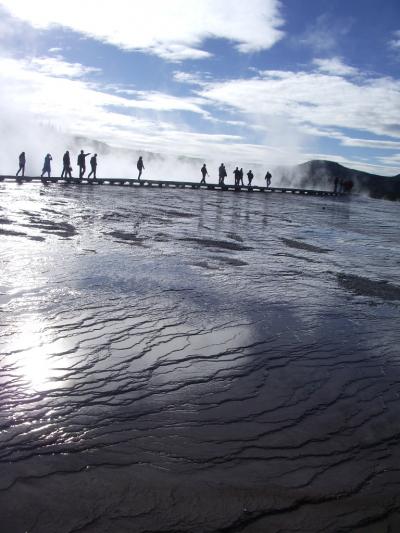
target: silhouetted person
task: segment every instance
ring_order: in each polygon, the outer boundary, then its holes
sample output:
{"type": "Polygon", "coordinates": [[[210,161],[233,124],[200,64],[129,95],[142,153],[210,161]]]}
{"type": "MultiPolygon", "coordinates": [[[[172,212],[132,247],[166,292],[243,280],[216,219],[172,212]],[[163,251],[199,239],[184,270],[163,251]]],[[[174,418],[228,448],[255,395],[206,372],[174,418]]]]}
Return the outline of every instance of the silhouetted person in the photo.
{"type": "Polygon", "coordinates": [[[339,179],[338,177],[335,177],[334,182],[334,192],[336,193],[338,189],[339,179]]]}
{"type": "Polygon", "coordinates": [[[205,179],[207,175],[208,177],[207,167],[206,169],[206,164],[203,164],[202,168],[201,166],[201,170],[202,178],[200,184],[206,184],[206,180],[205,179]]]}
{"type": "Polygon", "coordinates": [[[350,193],[354,185],[353,181],[351,180],[346,180],[343,184],[343,188],[344,192],[349,193],[350,193]]]}
{"type": "Polygon", "coordinates": [[[219,168],[219,183],[220,185],[224,185],[224,180],[227,175],[226,169],[224,164],[222,162],[219,168]]]}
{"type": "Polygon", "coordinates": [[[341,179],[339,181],[339,192],[342,193],[344,192],[344,181],[345,180],[341,179]]]}
{"type": "Polygon", "coordinates": [[[244,172],[242,167],[240,170],[239,185],[242,185],[243,187],[244,183],[243,182],[244,172]]]}
{"type": "Polygon", "coordinates": [[[88,180],[93,173],[93,179],[96,179],[97,161],[97,154],[94,154],[90,160],[91,170],[91,171],[88,176],[88,180]]]}
{"type": "Polygon", "coordinates": [[[268,170],[265,176],[266,183],[266,187],[270,187],[272,175],[271,174],[268,170]]]}
{"type": "Polygon", "coordinates": [[[22,171],[22,177],[24,177],[25,166],[26,162],[25,152],[22,152],[19,156],[19,168],[16,174],[16,176],[18,176],[20,171],[22,171]]]}
{"type": "Polygon", "coordinates": [[[79,178],[82,179],[86,170],[86,159],[85,159],[90,153],[85,154],[83,150],[82,149],[80,153],[78,156],[77,160],[77,164],[79,168],[79,178]]]}
{"type": "Polygon", "coordinates": [[[238,167],[237,166],[233,173],[234,174],[235,186],[239,186],[240,175],[240,171],[238,167]]]}
{"type": "Polygon", "coordinates": [[[251,186],[252,181],[254,177],[254,173],[253,175],[252,170],[249,170],[248,174],[247,172],[248,182],[248,186],[251,186]]]}
{"type": "Polygon", "coordinates": [[[64,155],[63,156],[63,169],[61,174],[61,178],[68,178],[66,177],[72,178],[72,174],[71,173],[72,169],[71,164],[69,151],[66,151],[64,155]]]}
{"type": "Polygon", "coordinates": [[[47,173],[49,178],[51,177],[51,164],[52,156],[49,154],[48,153],[45,157],[41,177],[43,177],[45,173],[47,173]]]}
{"type": "Polygon", "coordinates": [[[138,177],[138,179],[139,181],[142,174],[142,171],[145,169],[143,161],[142,156],[140,156],[137,162],[137,168],[139,172],[138,177]]]}

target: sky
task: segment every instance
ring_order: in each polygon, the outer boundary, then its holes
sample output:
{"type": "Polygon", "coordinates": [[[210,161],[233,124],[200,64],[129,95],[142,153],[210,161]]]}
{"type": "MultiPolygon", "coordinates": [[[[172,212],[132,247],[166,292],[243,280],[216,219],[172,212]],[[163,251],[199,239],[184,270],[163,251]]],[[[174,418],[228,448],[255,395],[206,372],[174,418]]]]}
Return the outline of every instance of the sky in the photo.
{"type": "MultiPolygon", "coordinates": [[[[4,151],[13,152],[25,148],[46,151],[55,138],[64,139],[73,134],[136,151],[141,150],[174,155],[270,166],[299,164],[312,159],[327,159],[364,171],[386,175],[400,174],[400,3],[396,0],[82,0],[0,0],[0,126],[4,151]]],[[[13,162],[18,154],[10,153],[13,162]]]]}

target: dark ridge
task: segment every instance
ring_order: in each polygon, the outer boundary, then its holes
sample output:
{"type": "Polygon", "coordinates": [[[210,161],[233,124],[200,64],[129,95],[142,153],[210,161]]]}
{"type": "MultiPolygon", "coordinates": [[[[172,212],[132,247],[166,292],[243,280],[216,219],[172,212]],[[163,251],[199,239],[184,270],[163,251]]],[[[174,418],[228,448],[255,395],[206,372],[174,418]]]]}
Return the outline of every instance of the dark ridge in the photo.
{"type": "Polygon", "coordinates": [[[296,240],[284,238],[281,238],[281,241],[285,243],[289,247],[302,250],[319,253],[326,253],[330,251],[332,250],[322,248],[314,245],[312,245],[302,242],[296,240]]]}
{"type": "Polygon", "coordinates": [[[387,177],[369,173],[349,168],[332,161],[322,160],[313,160],[293,167],[280,169],[282,180],[287,183],[294,183],[298,186],[304,188],[310,188],[321,187],[322,184],[329,189],[333,190],[334,180],[336,177],[340,180],[351,180],[354,184],[353,192],[367,192],[370,197],[394,200],[400,199],[400,174],[392,177],[387,177]]]}
{"type": "Polygon", "coordinates": [[[135,234],[121,231],[114,231],[107,234],[117,239],[116,243],[117,242],[120,242],[138,245],[139,246],[143,245],[143,243],[144,239],[139,237],[135,234]]]}
{"type": "Polygon", "coordinates": [[[337,274],[338,284],[359,296],[377,297],[389,301],[400,300],[400,287],[392,284],[386,281],[376,281],[356,275],[350,275],[342,273],[337,274]]]}
{"type": "Polygon", "coordinates": [[[181,238],[178,240],[193,243],[208,247],[214,248],[218,248],[222,249],[243,251],[250,250],[253,248],[241,245],[236,242],[225,241],[219,240],[210,239],[192,238],[181,238]]]}

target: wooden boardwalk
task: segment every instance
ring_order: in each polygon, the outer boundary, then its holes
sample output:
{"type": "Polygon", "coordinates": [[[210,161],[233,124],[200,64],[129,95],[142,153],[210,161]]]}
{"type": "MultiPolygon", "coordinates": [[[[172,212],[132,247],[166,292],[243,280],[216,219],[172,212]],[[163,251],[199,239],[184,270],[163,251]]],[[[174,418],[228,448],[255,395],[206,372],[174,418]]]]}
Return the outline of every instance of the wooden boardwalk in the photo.
{"type": "Polygon", "coordinates": [[[0,182],[7,181],[13,181],[19,184],[31,182],[39,182],[45,184],[56,183],[92,186],[99,186],[104,184],[114,186],[147,187],[163,187],[185,189],[221,190],[223,191],[244,192],[284,193],[288,193],[313,196],[343,196],[344,193],[320,190],[282,187],[248,186],[236,186],[232,184],[221,185],[214,183],[201,184],[198,182],[190,182],[163,180],[136,179],[122,178],[102,178],[94,180],[85,178],[81,179],[77,178],[66,178],[56,177],[46,178],[25,176],[25,178],[7,175],[0,175],[0,182]]]}

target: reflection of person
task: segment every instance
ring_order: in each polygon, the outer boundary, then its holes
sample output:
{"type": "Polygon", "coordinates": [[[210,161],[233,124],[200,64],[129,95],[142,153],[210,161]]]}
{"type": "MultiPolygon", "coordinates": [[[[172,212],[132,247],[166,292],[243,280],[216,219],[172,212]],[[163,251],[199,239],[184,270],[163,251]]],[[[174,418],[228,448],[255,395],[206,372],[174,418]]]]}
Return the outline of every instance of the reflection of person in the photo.
{"type": "Polygon", "coordinates": [[[202,169],[201,167],[202,178],[200,184],[206,184],[206,182],[205,177],[208,176],[207,167],[206,169],[206,164],[203,164],[202,169]]]}
{"type": "Polygon", "coordinates": [[[252,181],[254,177],[254,173],[253,175],[252,170],[249,170],[248,174],[247,172],[248,182],[248,186],[251,186],[252,181]]]}
{"type": "Polygon", "coordinates": [[[137,162],[137,169],[139,170],[138,179],[139,181],[143,170],[145,169],[143,161],[142,156],[140,156],[137,162]]]}
{"type": "Polygon", "coordinates": [[[83,150],[82,149],[80,153],[78,156],[77,160],[77,164],[79,168],[79,178],[82,179],[86,170],[86,161],[85,159],[90,153],[85,154],[83,150]]]}
{"type": "Polygon", "coordinates": [[[219,183],[220,185],[224,185],[224,180],[227,175],[226,169],[224,164],[222,162],[219,168],[219,183]]]}
{"type": "Polygon", "coordinates": [[[67,178],[67,177],[71,178],[72,176],[71,171],[72,171],[69,151],[67,150],[63,156],[63,169],[61,174],[61,178],[67,178]]]}
{"type": "Polygon", "coordinates": [[[51,177],[51,164],[52,156],[48,153],[45,157],[41,177],[43,177],[45,173],[47,173],[49,178],[51,177]]]}
{"type": "Polygon", "coordinates": [[[93,173],[93,179],[96,179],[97,161],[97,154],[94,154],[90,160],[91,170],[91,171],[88,176],[88,180],[93,173]]]}
{"type": "Polygon", "coordinates": [[[20,171],[22,171],[22,177],[24,177],[25,166],[26,160],[25,156],[25,152],[22,152],[19,156],[19,168],[16,174],[16,176],[18,176],[20,171]]]}
{"type": "Polygon", "coordinates": [[[270,187],[272,175],[271,174],[268,170],[265,176],[266,184],[267,187],[270,187]]]}

